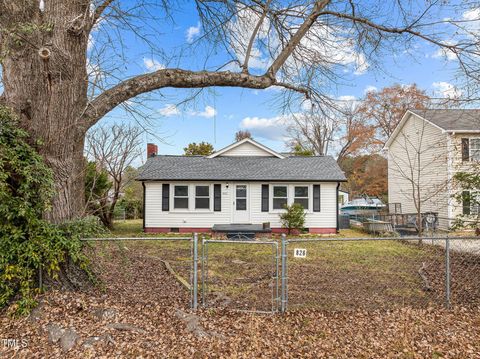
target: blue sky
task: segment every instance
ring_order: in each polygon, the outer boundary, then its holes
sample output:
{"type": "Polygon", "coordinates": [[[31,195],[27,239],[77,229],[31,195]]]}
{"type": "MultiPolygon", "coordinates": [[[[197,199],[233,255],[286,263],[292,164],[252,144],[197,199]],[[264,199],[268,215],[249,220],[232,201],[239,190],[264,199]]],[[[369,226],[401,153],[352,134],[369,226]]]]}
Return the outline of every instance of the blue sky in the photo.
{"type": "MultiPolygon", "coordinates": [[[[233,142],[234,133],[240,129],[248,129],[257,140],[278,151],[287,150],[282,136],[284,131],[274,119],[283,114],[275,103],[275,99],[278,94],[278,89],[256,90],[233,88],[211,88],[203,91],[194,101],[178,106],[176,105],[191,94],[191,90],[168,89],[149,95],[148,105],[154,116],[151,122],[151,129],[162,141],[149,134],[145,134],[145,142],[158,142],[160,154],[181,154],[187,143],[205,141],[211,142],[215,148],[219,149],[233,142]]],[[[344,78],[341,84],[330,90],[333,97],[346,99],[362,97],[367,89],[380,88],[396,83],[405,84],[415,83],[431,95],[438,96],[450,95],[454,91],[456,61],[450,61],[444,56],[440,56],[436,48],[425,43],[418,43],[407,51],[394,54],[386,54],[378,60],[383,64],[384,71],[375,69],[372,63],[359,70],[349,65],[342,70],[344,78]]],[[[162,35],[155,39],[165,51],[165,56],[157,52],[153,52],[128,31],[122,33],[125,58],[124,68],[117,70],[122,72],[123,77],[146,72],[165,67],[180,67],[194,70],[202,68],[204,59],[210,49],[204,45],[196,45],[196,41],[202,36],[203,32],[196,9],[187,1],[180,10],[173,13],[176,22],[162,28],[162,35]],[[167,61],[171,54],[180,54],[184,54],[175,61],[167,61]]],[[[117,121],[130,121],[129,117],[122,109],[115,109],[101,123],[117,121]]],[[[221,53],[211,56],[209,64],[221,63],[224,58],[221,53]]]]}

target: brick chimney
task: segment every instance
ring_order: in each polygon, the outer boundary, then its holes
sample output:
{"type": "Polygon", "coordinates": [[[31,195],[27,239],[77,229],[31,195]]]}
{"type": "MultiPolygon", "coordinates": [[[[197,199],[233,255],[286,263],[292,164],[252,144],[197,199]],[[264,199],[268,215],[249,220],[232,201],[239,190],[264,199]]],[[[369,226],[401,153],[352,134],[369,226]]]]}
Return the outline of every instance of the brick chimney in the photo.
{"type": "Polygon", "coordinates": [[[147,143],[147,159],[151,157],[155,157],[158,153],[158,146],[155,144],[151,143],[147,143]]]}

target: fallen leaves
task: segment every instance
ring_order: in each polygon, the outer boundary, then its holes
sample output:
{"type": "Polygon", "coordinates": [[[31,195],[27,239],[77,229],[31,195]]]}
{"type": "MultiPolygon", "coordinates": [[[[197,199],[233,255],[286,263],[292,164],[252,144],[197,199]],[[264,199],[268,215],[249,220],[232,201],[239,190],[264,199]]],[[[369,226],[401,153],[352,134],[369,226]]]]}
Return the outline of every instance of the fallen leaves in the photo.
{"type": "Polygon", "coordinates": [[[325,311],[310,309],[294,310],[282,315],[262,315],[219,310],[200,310],[194,314],[189,311],[189,293],[167,271],[163,265],[136,252],[129,251],[121,261],[115,252],[98,261],[104,286],[87,292],[70,292],[50,291],[43,296],[41,309],[35,313],[35,321],[24,318],[15,321],[3,314],[0,318],[0,339],[7,338],[27,339],[27,347],[16,349],[0,345],[0,357],[15,355],[24,358],[53,358],[66,356],[60,346],[49,342],[47,327],[54,323],[60,328],[75,328],[77,339],[68,353],[69,357],[105,358],[116,357],[199,358],[433,358],[480,358],[480,308],[456,308],[450,311],[438,307],[422,309],[408,307],[386,310],[325,311]]]}

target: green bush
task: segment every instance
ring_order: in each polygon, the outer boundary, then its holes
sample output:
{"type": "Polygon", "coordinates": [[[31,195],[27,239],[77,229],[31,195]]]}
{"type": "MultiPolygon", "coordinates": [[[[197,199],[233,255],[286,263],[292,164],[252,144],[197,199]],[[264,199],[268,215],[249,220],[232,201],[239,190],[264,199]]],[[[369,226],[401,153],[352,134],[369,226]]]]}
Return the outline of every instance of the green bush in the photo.
{"type": "Polygon", "coordinates": [[[90,219],[86,219],[55,225],[43,220],[44,213],[50,209],[50,200],[54,193],[53,174],[33,147],[28,144],[29,137],[27,133],[19,128],[13,115],[6,107],[0,107],[0,308],[14,302],[12,307],[17,314],[27,313],[35,304],[35,296],[38,292],[37,280],[40,267],[50,278],[56,278],[62,264],[69,258],[83,269],[87,268],[88,260],[82,253],[82,243],[80,237],[96,233],[100,230],[98,225],[90,219]]]}
{"type": "Polygon", "coordinates": [[[280,213],[280,220],[282,224],[282,227],[287,229],[289,234],[294,230],[302,230],[304,227],[306,214],[303,206],[299,204],[293,203],[295,204],[285,206],[286,212],[280,213]]]}

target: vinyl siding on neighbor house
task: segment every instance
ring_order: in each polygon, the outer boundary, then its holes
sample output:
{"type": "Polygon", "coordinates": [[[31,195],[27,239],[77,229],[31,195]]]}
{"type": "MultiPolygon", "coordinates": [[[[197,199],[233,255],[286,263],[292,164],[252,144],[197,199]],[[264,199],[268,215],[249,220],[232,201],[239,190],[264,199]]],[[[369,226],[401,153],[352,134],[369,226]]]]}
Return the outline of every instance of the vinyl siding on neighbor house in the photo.
{"type": "MultiPolygon", "coordinates": [[[[448,207],[449,198],[448,191],[449,176],[448,172],[449,150],[449,142],[445,133],[439,128],[433,125],[414,114],[410,114],[403,126],[390,144],[388,150],[388,194],[390,203],[402,203],[402,213],[415,213],[416,209],[412,192],[412,185],[409,180],[412,176],[410,170],[414,170],[415,177],[420,169],[420,199],[426,201],[421,204],[421,212],[431,211],[438,212],[440,217],[448,218],[449,214],[448,207]],[[420,161],[417,160],[417,154],[420,150],[420,161]]],[[[442,226],[449,225],[440,223],[442,226]]]]}
{"type": "MultiPolygon", "coordinates": [[[[449,139],[451,152],[450,171],[450,176],[453,177],[455,173],[460,172],[469,172],[474,171],[476,166],[475,162],[462,160],[462,139],[465,138],[471,139],[474,138],[480,138],[480,134],[462,133],[455,133],[449,135],[449,139]]],[[[463,205],[459,203],[452,199],[450,199],[451,206],[450,207],[450,217],[454,218],[459,215],[463,215],[463,205]]],[[[455,188],[452,183],[451,192],[452,194],[462,190],[455,188]]]]}
{"type": "MultiPolygon", "coordinates": [[[[249,219],[247,223],[259,224],[269,221],[272,228],[281,228],[279,217],[280,211],[272,209],[272,195],[271,191],[272,185],[280,185],[280,183],[251,182],[228,182],[228,189],[227,182],[218,181],[214,182],[170,182],[170,211],[162,211],[162,182],[145,182],[145,228],[210,228],[215,224],[227,224],[234,223],[233,211],[234,191],[233,193],[234,184],[248,184],[248,199],[249,219]],[[173,205],[173,188],[175,184],[189,185],[190,191],[194,191],[194,185],[211,185],[210,204],[210,210],[174,210],[173,205]],[[261,191],[262,184],[270,184],[269,207],[269,212],[262,212],[261,207],[262,196],[261,191]],[[221,184],[221,211],[213,212],[213,184],[221,184]]],[[[312,212],[313,204],[313,183],[303,183],[309,187],[309,210],[306,215],[306,223],[304,227],[322,229],[335,229],[337,224],[337,182],[324,182],[320,184],[320,212],[312,212]]],[[[301,183],[281,183],[288,186],[288,190],[292,194],[294,186],[302,185],[301,183]]],[[[190,196],[190,208],[193,208],[192,196],[190,196]]],[[[294,198],[289,195],[289,203],[294,198]]]]}

